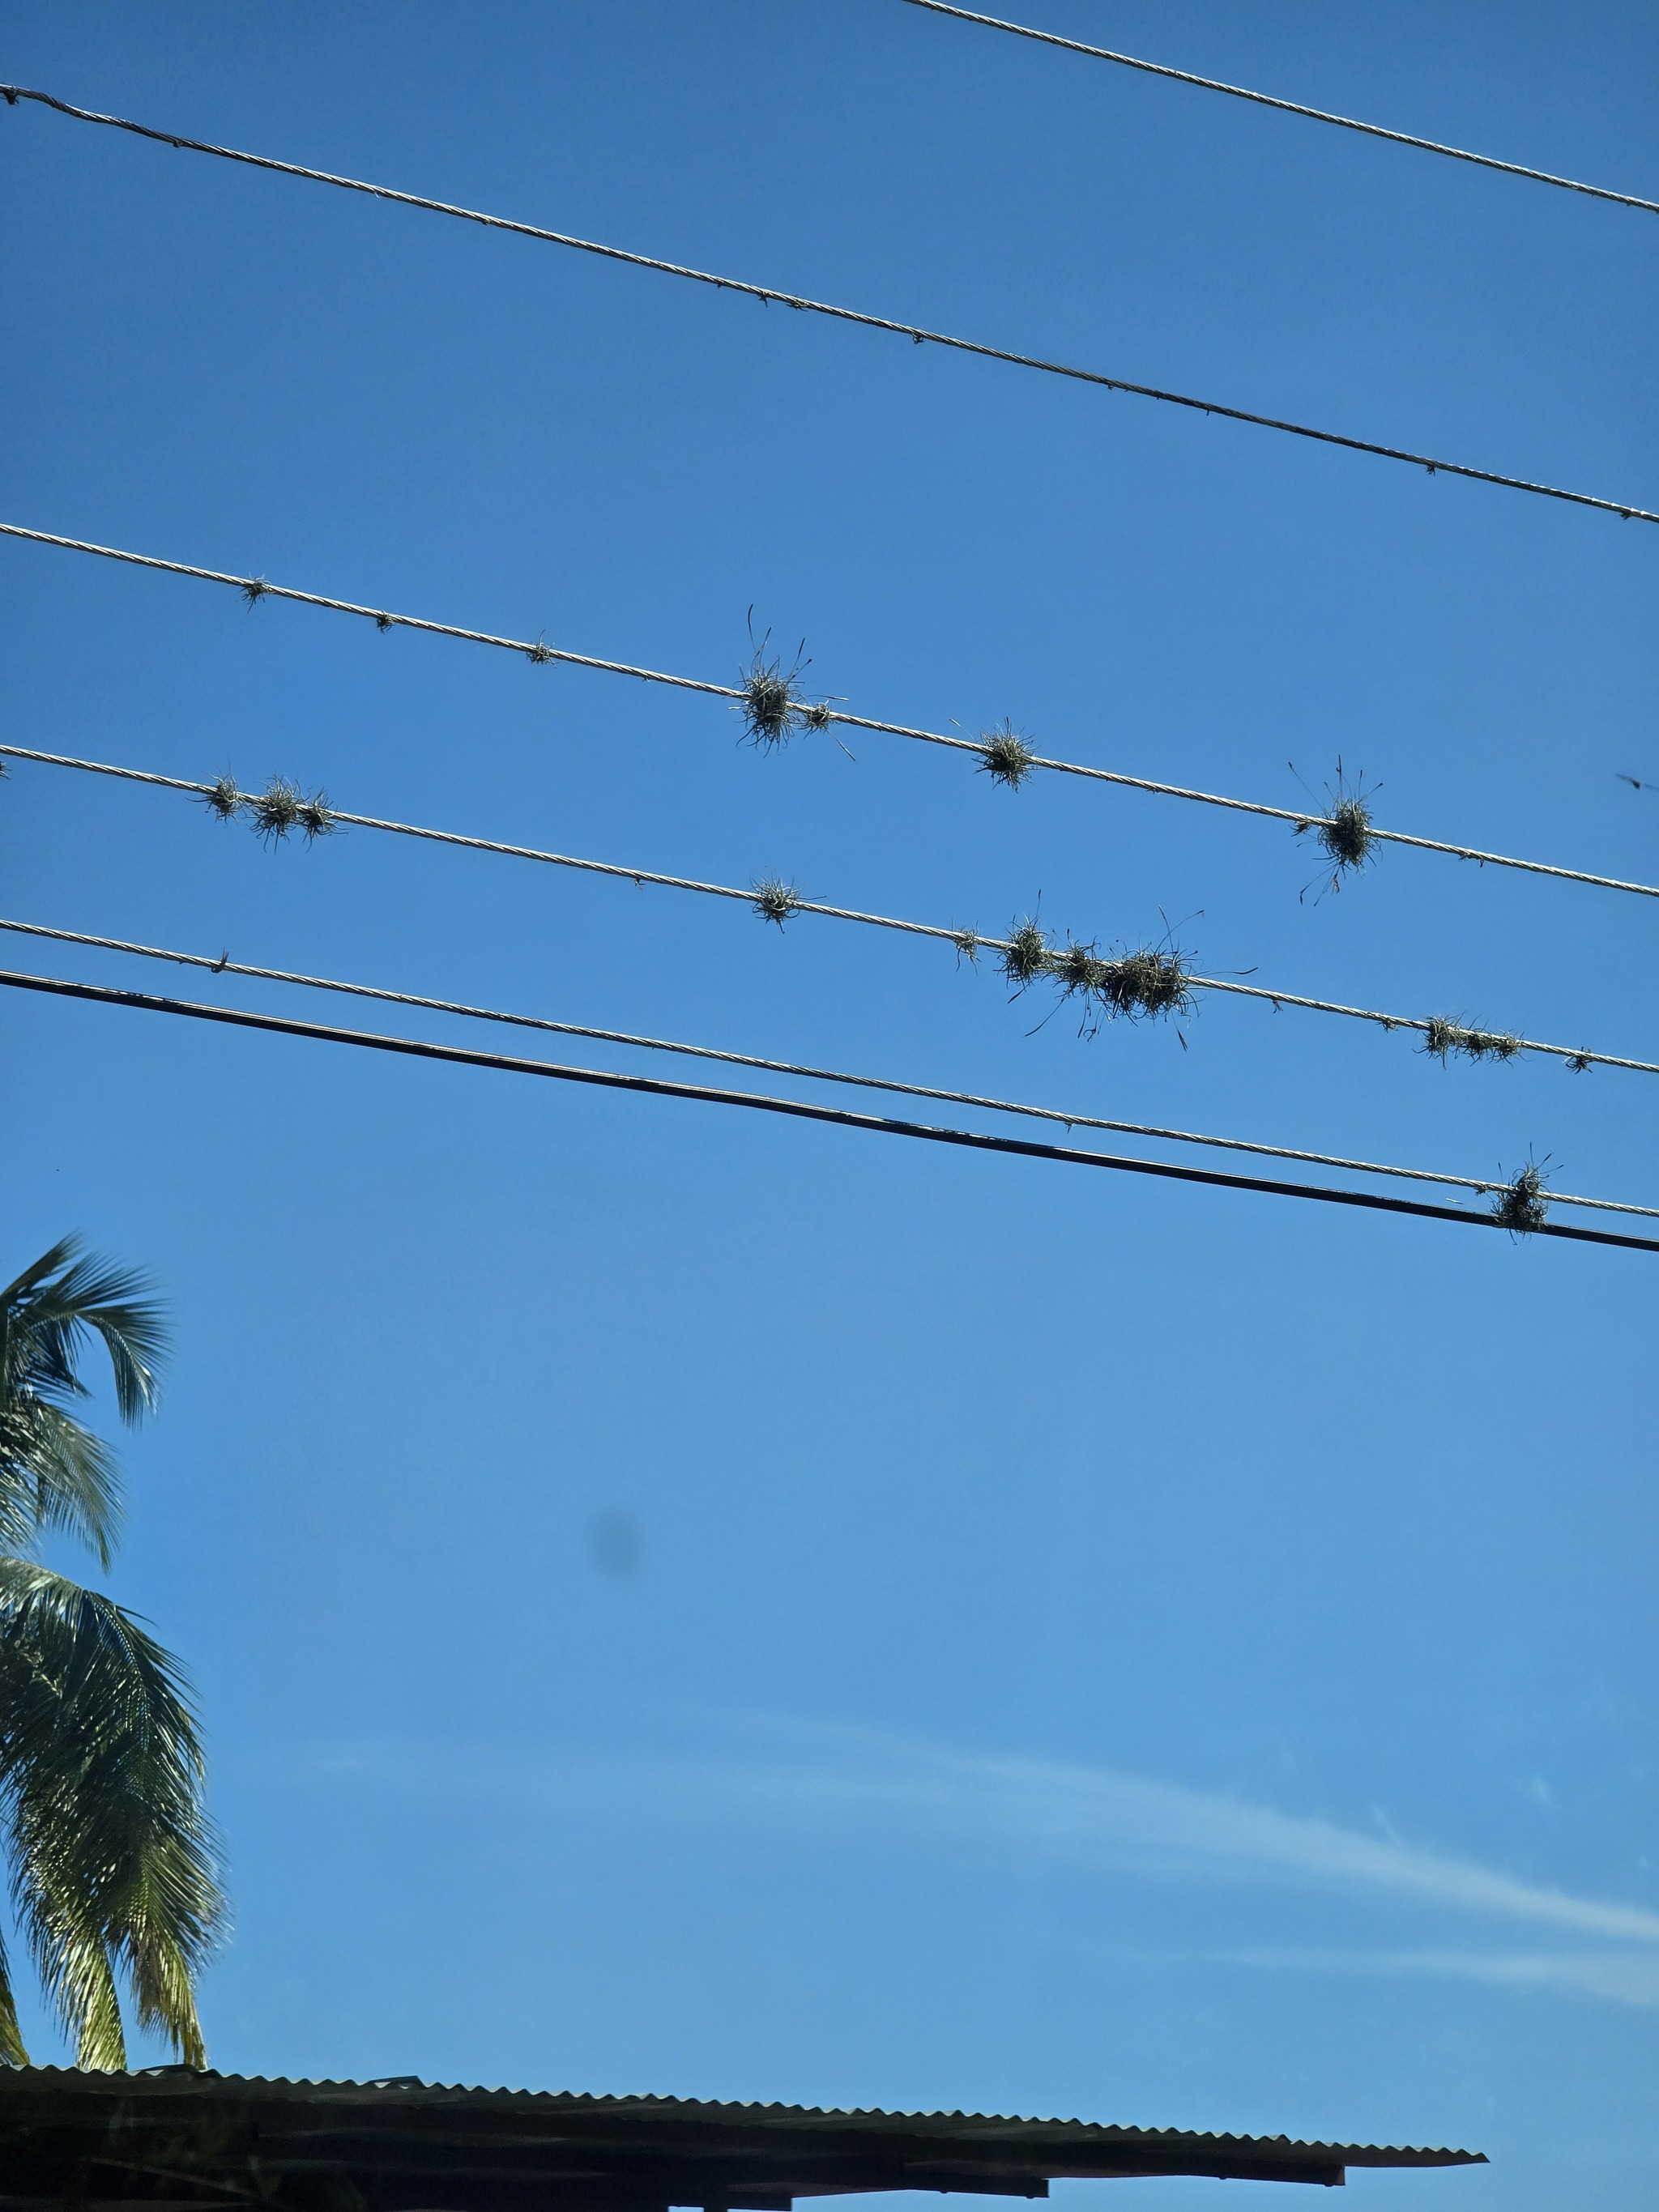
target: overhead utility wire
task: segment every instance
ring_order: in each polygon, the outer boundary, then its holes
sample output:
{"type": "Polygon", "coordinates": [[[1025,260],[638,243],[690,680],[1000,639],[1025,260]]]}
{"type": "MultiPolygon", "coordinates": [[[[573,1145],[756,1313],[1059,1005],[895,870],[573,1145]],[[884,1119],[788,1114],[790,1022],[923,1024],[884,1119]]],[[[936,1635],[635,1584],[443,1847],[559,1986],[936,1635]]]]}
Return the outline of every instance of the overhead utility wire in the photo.
{"type": "Polygon", "coordinates": [[[331,173],[186,137],[158,128],[77,107],[42,91],[0,84],[0,95],[14,106],[20,99],[33,101],[75,119],[112,127],[180,149],[193,150],[264,170],[314,181],[437,213],[781,305],[964,353],[1423,468],[1657,524],[1659,514],[1622,502],[1439,459],[1153,386],[819,301],[331,173]]]}
{"type": "Polygon", "coordinates": [[[953,5],[944,0],[908,0],[930,12],[1008,33],[1062,50],[1202,88],[1212,90],[1286,112],[1643,211],[1659,213],[1659,202],[1565,178],[1530,166],[1507,161],[1317,108],[953,5]]]}
{"type": "MultiPolygon", "coordinates": [[[[0,522],[0,534],[236,588],[252,604],[267,596],[372,620],[381,632],[402,627],[507,650],[539,665],[556,662],[719,697],[741,708],[750,696],[744,687],[722,684],[550,646],[544,641],[517,640],[275,584],[262,577],[246,577],[0,522]]],[[[1327,817],[1238,799],[1036,754],[1021,748],[1021,773],[1041,769],[1291,823],[1299,830],[1330,826],[1327,817]]],[[[1645,896],[1659,896],[1659,887],[1383,829],[1367,820],[1367,840],[1386,842],[1475,862],[1645,896]]],[[[989,739],[971,739],[842,711],[825,702],[810,709],[814,722],[824,727],[836,723],[967,753],[985,763],[989,739]]],[[[0,753],[97,769],[100,765],[0,744],[0,753]]],[[[127,775],[134,772],[105,768],[100,772],[127,775]]]]}
{"type": "MultiPolygon", "coordinates": [[[[690,1057],[827,1083],[844,1085],[1048,1121],[1068,1128],[1086,1127],[1490,1194],[1506,1188],[1504,1179],[1477,1179],[1241,1139],[1233,1139],[1009,1101],[943,1087],[913,1084],[568,1022],[230,960],[227,953],[215,957],[0,917],[0,931],[191,967],[216,975],[228,974],[547,1032],[690,1057]]],[[[1547,1202],[1659,1219],[1659,1209],[1551,1191],[1547,1202]]]]}
{"type": "MultiPolygon", "coordinates": [[[[1295,1198],[1493,1229],[1508,1226],[1494,1214],[1358,1191],[1280,1182],[871,1115],[797,1100],[485,1053],[478,1050],[292,1020],[289,1018],[10,971],[0,971],[0,987],[189,1018],[239,1028],[374,1049],[411,1057],[572,1082],[600,1088],[758,1110],[801,1120],[966,1148],[1152,1176],[1170,1181],[1295,1198]]],[[[1543,1220],[1522,1233],[1659,1253],[1659,1241],[1543,1220]]]]}
{"type": "MultiPolygon", "coordinates": [[[[320,800],[315,803],[324,827],[343,824],[593,874],[642,885],[647,884],[738,902],[780,927],[795,914],[814,915],[946,943],[971,960],[982,950],[1015,957],[1026,951],[1029,963],[1015,978],[1023,987],[1042,977],[1063,982],[1062,972],[1052,964],[1029,964],[1068,949],[1050,946],[1037,931],[1035,946],[1028,942],[1036,925],[1026,923],[1018,938],[994,938],[966,926],[927,924],[807,899],[777,879],[756,880],[745,888],[716,883],[350,812],[320,800]]],[[[1387,1030],[1408,1030],[1433,1039],[1437,1030],[1451,1033],[1446,1049],[1462,1051],[1473,1043],[1474,1057],[1493,1051],[1504,1059],[1529,1052],[1562,1059],[1581,1071],[1594,1064],[1659,1074],[1659,1063],[1464,1028],[1434,1019],[1400,1016],[1261,986],[1194,974],[1180,955],[1171,953],[1165,962],[1182,991],[1206,990],[1263,1001],[1278,1010],[1286,1006],[1369,1022],[1387,1030]]],[[[155,785],[213,799],[224,787],[12,747],[0,747],[0,752],[57,765],[84,767],[130,781],[155,785]]],[[[236,793],[236,805],[258,797],[236,793]]],[[[1178,998],[1160,1010],[1179,1010],[1178,998]]]]}

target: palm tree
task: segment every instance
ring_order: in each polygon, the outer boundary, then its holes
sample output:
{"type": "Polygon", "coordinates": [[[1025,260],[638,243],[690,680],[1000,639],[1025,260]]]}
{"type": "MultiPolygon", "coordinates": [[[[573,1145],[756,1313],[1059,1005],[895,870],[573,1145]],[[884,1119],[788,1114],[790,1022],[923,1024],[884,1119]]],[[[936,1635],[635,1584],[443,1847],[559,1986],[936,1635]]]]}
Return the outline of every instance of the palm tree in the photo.
{"type": "MultiPolygon", "coordinates": [[[[205,2063],[192,1984],[225,1914],[204,1803],[204,1768],[191,1693],[178,1662],[113,1601],[48,1570],[33,1556],[49,1533],[78,1536],[107,1568],[123,1513],[119,1479],[111,1451],[70,1410],[88,1395],[78,1369],[94,1337],[108,1352],[120,1417],[133,1426],[155,1406],[167,1332],[145,1279],[89,1255],[72,1237],[58,1243],[0,1293],[0,1838],[9,1858],[13,1907],[47,1995],[76,2043],[82,2068],[122,2070],[128,2063],[116,1975],[125,1978],[137,2024],[163,2031],[186,2064],[205,2063]]],[[[0,2063],[27,2065],[4,1954],[0,1948],[0,2063]]]]}

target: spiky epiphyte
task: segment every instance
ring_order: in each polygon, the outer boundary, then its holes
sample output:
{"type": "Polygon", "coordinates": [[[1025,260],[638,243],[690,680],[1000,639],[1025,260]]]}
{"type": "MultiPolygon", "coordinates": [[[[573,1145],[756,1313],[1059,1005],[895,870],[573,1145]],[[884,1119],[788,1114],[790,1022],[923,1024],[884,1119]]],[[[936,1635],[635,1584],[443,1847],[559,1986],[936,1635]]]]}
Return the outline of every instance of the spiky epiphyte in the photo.
{"type": "Polygon", "coordinates": [[[1321,843],[1338,870],[1357,870],[1367,864],[1376,842],[1370,811],[1358,795],[1340,797],[1328,817],[1318,825],[1321,843]]]}
{"type": "Polygon", "coordinates": [[[979,772],[988,774],[993,781],[1017,790],[1032,771],[1037,757],[1006,720],[1001,728],[986,732],[981,734],[979,772]]]}
{"type": "Polygon", "coordinates": [[[232,775],[227,771],[201,794],[203,804],[212,815],[222,821],[232,820],[246,802],[232,775]]]}
{"type": "Polygon", "coordinates": [[[1485,1032],[1438,1016],[1428,1018],[1423,1050],[1444,1063],[1452,1054],[1475,1062],[1488,1059],[1507,1061],[1523,1050],[1522,1042],[1511,1034],[1485,1032]]]}
{"type": "Polygon", "coordinates": [[[311,797],[301,799],[296,821],[308,844],[318,838],[332,834],[336,825],[336,818],[328,803],[325,792],[320,790],[311,797]]]}
{"type": "Polygon", "coordinates": [[[544,640],[539,638],[537,641],[526,649],[526,657],[532,664],[542,665],[552,661],[556,656],[553,650],[546,646],[544,640]]]}
{"type": "Polygon", "coordinates": [[[1378,839],[1362,773],[1351,786],[1339,757],[1335,783],[1326,787],[1326,812],[1297,821],[1297,835],[1315,834],[1333,869],[1328,889],[1340,890],[1343,875],[1362,870],[1371,861],[1378,839]]]}
{"type": "Polygon", "coordinates": [[[1534,1233],[1545,1226],[1547,1216],[1547,1202],[1544,1191],[1546,1164],[1528,1161],[1528,1165],[1504,1185],[1492,1210],[1492,1218],[1514,1236],[1534,1233]]]}
{"type": "Polygon", "coordinates": [[[271,589],[268,580],[261,577],[254,577],[242,582],[240,587],[248,605],[252,606],[271,589]]]}
{"type": "Polygon", "coordinates": [[[753,911],[762,919],[781,926],[803,903],[794,887],[775,877],[754,881],[751,884],[753,911]]]}
{"type": "Polygon", "coordinates": [[[781,659],[767,659],[771,634],[769,629],[757,642],[753,637],[752,607],[750,613],[750,662],[742,677],[738,708],[744,719],[744,734],[755,745],[769,750],[782,745],[799,727],[826,728],[831,718],[829,702],[808,702],[799,681],[810,662],[804,658],[804,640],[798,648],[793,665],[786,671],[781,659]]]}
{"type": "Polygon", "coordinates": [[[268,844],[283,841],[290,831],[301,824],[304,798],[298,787],[286,779],[274,776],[262,793],[249,795],[245,802],[256,831],[268,844]]]}
{"type": "Polygon", "coordinates": [[[1048,970],[1050,954],[1048,939],[1036,920],[1030,918],[1012,930],[1000,953],[1000,963],[1005,977],[1020,991],[1048,970]]]}
{"type": "Polygon", "coordinates": [[[1093,945],[1068,941],[1064,946],[1050,950],[1044,964],[1046,971],[1055,980],[1066,997],[1098,995],[1107,982],[1112,964],[1098,956],[1093,945]]]}
{"type": "Polygon", "coordinates": [[[1105,975],[1093,988],[1108,1012],[1123,1018],[1162,1018],[1189,1011],[1193,1002],[1188,966],[1185,956],[1171,946],[1141,946],[1101,964],[1105,975]]]}

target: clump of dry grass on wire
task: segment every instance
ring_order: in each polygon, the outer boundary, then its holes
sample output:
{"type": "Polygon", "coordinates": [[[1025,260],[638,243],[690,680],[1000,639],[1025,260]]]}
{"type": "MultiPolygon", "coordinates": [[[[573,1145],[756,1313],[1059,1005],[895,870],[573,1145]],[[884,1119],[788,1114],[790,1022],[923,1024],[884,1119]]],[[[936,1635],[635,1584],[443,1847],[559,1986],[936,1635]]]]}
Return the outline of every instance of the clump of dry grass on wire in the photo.
{"type": "MultiPolygon", "coordinates": [[[[1310,816],[1297,822],[1296,835],[1314,834],[1331,866],[1331,875],[1321,891],[1340,891],[1344,875],[1358,872],[1370,863],[1378,841],[1370,803],[1379,786],[1366,790],[1363,771],[1351,785],[1339,757],[1335,782],[1326,786],[1326,811],[1322,815],[1310,816]]],[[[1304,899],[1310,884],[1301,894],[1304,899]]]]}
{"type": "Polygon", "coordinates": [[[1446,1063],[1453,1054],[1475,1062],[1488,1060],[1510,1061],[1524,1049],[1522,1041],[1510,1033],[1486,1032],[1444,1018],[1432,1016],[1428,1022],[1422,1051],[1446,1063]]]}
{"type": "Polygon", "coordinates": [[[1538,1231],[1547,1224],[1547,1202],[1545,1192],[1549,1162],[1547,1155],[1545,1162],[1536,1163],[1529,1158],[1526,1166],[1504,1183],[1491,1211],[1493,1218],[1516,1237],[1538,1231]]]}
{"type": "Polygon", "coordinates": [[[799,647],[793,665],[786,672],[781,657],[767,659],[771,635],[769,629],[757,642],[753,635],[751,607],[748,622],[752,659],[742,676],[742,694],[737,707],[744,720],[744,736],[759,749],[771,750],[781,747],[798,729],[825,730],[834,719],[830,701],[808,699],[800,681],[811,662],[804,656],[804,639],[799,647]]]}
{"type": "Polygon", "coordinates": [[[994,782],[1017,790],[1031,774],[1038,757],[1006,718],[1001,728],[982,732],[981,741],[981,757],[976,771],[988,775],[994,782]]]}
{"type": "Polygon", "coordinates": [[[202,803],[215,817],[222,821],[231,821],[245,805],[245,799],[230,772],[225,772],[201,794],[202,803]]]}
{"type": "Polygon", "coordinates": [[[802,902],[795,888],[777,878],[768,878],[751,882],[752,909],[757,915],[781,927],[787,920],[799,908],[802,902]]]}
{"type": "Polygon", "coordinates": [[[295,784],[283,777],[273,777],[261,793],[241,795],[240,804],[251,816],[254,830],[268,846],[283,842],[295,829],[302,833],[307,844],[334,831],[335,818],[323,791],[307,798],[295,784]]]}

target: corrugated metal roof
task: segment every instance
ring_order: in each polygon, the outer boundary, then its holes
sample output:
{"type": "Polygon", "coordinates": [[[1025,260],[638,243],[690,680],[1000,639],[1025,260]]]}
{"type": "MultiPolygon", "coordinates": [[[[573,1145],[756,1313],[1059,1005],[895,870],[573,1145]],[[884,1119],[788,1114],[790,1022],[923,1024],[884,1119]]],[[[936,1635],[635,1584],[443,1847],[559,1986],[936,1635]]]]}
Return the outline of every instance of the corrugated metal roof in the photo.
{"type": "Polygon", "coordinates": [[[785,2212],[797,2197],[910,2189],[1037,2198],[1054,2179],[1179,2174],[1336,2184],[1349,2166],[1425,2168],[1485,2162],[1480,2154],[1132,2127],[1073,2119],[809,2107],[449,2086],[402,2076],[367,2082],[268,2080],[166,2067],[122,2075],[46,2068],[0,2071],[0,2206],[15,2212],[72,2199],[87,2212],[109,2208],[193,2212],[252,2203],[305,2212],[653,2212],[689,2204],[719,2212],[785,2212]]]}

